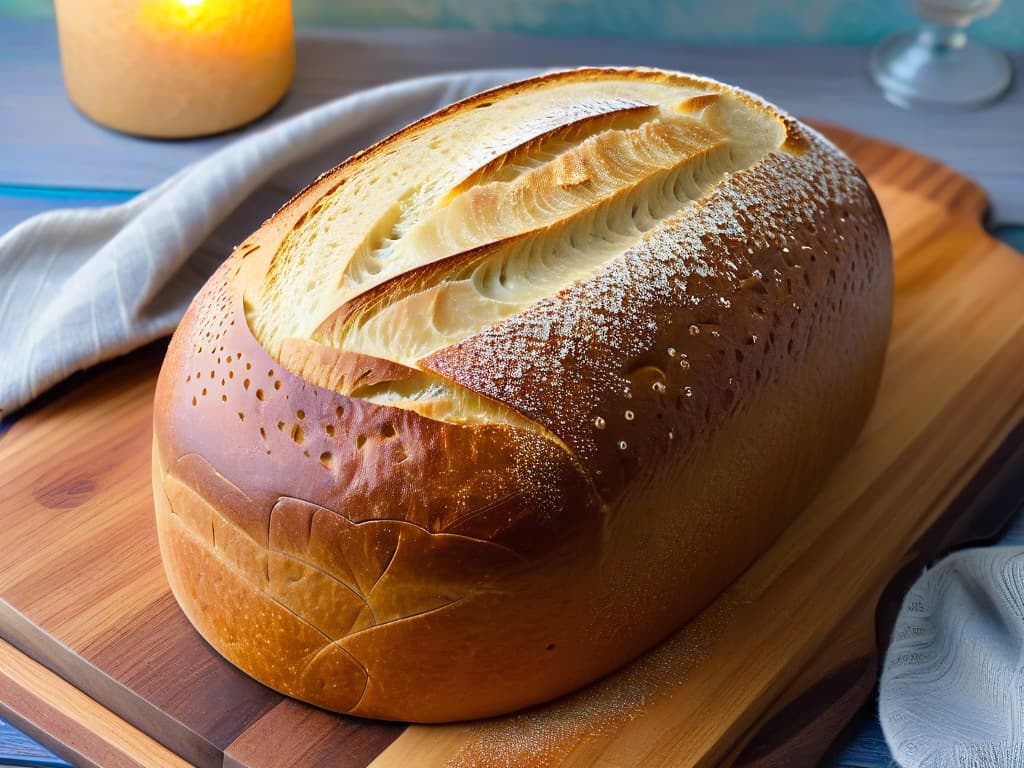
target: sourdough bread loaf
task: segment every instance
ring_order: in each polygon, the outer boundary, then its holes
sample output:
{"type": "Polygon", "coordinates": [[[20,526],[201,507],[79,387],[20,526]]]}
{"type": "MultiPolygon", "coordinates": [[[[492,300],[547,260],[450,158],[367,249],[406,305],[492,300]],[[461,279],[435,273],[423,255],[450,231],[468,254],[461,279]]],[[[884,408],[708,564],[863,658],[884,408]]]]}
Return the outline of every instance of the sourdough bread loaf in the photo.
{"type": "Polygon", "coordinates": [[[404,129],[318,178],[238,247],[196,298],[171,342],[155,396],[153,479],[161,552],[173,592],[196,629],[226,658],[264,684],[321,707],[368,717],[433,722],[495,715],[563,695],[627,662],[678,628],[760,555],[817,490],[862,427],[876,390],[891,322],[891,246],[877,201],[851,161],[820,135],[752,95],[704,78],[662,71],[585,69],[540,77],[473,96],[404,129]]]}

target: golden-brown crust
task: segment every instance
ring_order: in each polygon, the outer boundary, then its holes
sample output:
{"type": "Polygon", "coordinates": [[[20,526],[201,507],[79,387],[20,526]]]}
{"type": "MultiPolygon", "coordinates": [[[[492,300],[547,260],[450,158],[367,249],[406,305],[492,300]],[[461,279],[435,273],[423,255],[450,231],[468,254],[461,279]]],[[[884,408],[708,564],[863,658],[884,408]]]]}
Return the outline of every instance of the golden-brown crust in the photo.
{"type": "MultiPolygon", "coordinates": [[[[765,548],[813,493],[860,429],[877,387],[890,319],[892,292],[889,241],[877,202],[850,162],[807,127],[771,111],[786,126],[781,150],[734,174],[695,204],[679,212],[607,268],[420,362],[424,373],[408,366],[289,337],[271,354],[252,336],[242,294],[271,271],[282,243],[354,169],[416,131],[493,100],[573,79],[597,83],[610,76],[691,85],[731,96],[760,111],[771,109],[754,97],[702,79],[650,70],[587,70],[532,79],[472,97],[398,133],[323,176],[298,195],[233,254],[198,296],[172,340],[157,388],[154,422],[154,490],[163,559],[174,594],[197,629],[232,662],[273,688],[330,709],[381,718],[438,721],[492,715],[552,698],[596,678],[647,649],[703,606],[765,548]],[[451,423],[356,396],[362,389],[430,374],[517,412],[517,423],[451,423]]],[[[715,110],[716,98],[697,96],[683,111],[715,110]]]]}

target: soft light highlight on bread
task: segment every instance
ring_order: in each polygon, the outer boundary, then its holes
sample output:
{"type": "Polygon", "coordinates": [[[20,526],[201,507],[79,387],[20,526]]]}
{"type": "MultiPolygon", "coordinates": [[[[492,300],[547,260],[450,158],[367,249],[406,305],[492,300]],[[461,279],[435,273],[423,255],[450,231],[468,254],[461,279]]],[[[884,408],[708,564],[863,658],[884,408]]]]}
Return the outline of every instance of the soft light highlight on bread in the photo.
{"type": "Polygon", "coordinates": [[[890,247],[877,202],[853,164],[823,138],[751,95],[703,78],[651,70],[581,70],[536,78],[476,96],[418,122],[319,178],[241,245],[198,296],[174,338],[157,389],[153,481],[162,553],[173,591],[192,623],[229,660],[275,689],[337,711],[392,719],[438,721],[493,715],[561,695],[632,659],[692,616],[764,550],[812,495],[856,435],[873,400],[888,334],[892,297],[890,247]]]}

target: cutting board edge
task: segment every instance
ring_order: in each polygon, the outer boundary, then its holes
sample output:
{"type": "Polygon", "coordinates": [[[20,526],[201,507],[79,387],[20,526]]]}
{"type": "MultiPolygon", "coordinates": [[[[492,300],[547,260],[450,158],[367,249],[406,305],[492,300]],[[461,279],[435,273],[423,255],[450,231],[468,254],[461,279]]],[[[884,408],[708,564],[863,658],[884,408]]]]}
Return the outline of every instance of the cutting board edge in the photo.
{"type": "Polygon", "coordinates": [[[0,596],[0,636],[14,647],[90,697],[112,712],[196,766],[216,768],[222,765],[224,751],[179,721],[168,718],[156,706],[92,664],[36,625],[0,596]],[[150,720],[143,719],[145,715],[150,715],[150,720]]]}

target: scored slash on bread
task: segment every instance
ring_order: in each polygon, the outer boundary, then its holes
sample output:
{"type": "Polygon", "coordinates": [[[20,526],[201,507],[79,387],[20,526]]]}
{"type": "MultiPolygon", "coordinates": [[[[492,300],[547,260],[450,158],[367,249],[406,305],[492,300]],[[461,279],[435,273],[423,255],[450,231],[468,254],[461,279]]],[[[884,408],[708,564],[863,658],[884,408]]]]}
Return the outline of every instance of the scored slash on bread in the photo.
{"type": "Polygon", "coordinates": [[[890,243],[876,200],[852,163],[822,137],[753,96],[704,78],[659,71],[590,69],[548,75],[482,93],[425,118],[328,172],[291,201],[233,254],[199,295],[173,338],[158,385],[154,423],[154,490],[162,554],[174,594],[196,628],[228,659],[271,687],[326,708],[372,717],[434,722],[492,715],[560,696],[632,659],[687,620],[763,551],[822,483],[861,426],[875,394],[889,328],[892,288],[890,243]]]}
{"type": "MultiPolygon", "coordinates": [[[[498,149],[484,138],[487,161],[459,181],[460,165],[451,162],[442,170],[430,169],[429,183],[369,190],[388,201],[397,190],[398,198],[370,228],[343,267],[335,299],[340,304],[314,331],[311,338],[321,343],[415,366],[430,353],[452,345],[593,273],[643,239],[643,233],[700,197],[718,179],[755,161],[784,140],[786,126],[766,114],[752,127],[749,111],[734,101],[724,106],[717,95],[694,83],[694,95],[680,101],[679,86],[642,82],[622,91],[634,95],[594,98],[584,93],[563,95],[561,103],[541,105],[513,126],[513,137],[502,136],[498,149]]],[[[276,266],[290,262],[288,245],[307,242],[301,234],[287,239],[270,264],[262,291],[281,292],[282,281],[275,281],[276,266]]],[[[350,180],[321,209],[318,219],[347,206],[346,195],[363,195],[350,180]]],[[[282,341],[271,329],[260,339],[271,351],[282,341]]],[[[483,106],[477,104],[477,120],[489,123],[483,106]]],[[[260,307],[254,305],[251,315],[259,327],[260,307]]],[[[405,399],[406,407],[417,409],[417,397],[405,399]]],[[[587,88],[586,80],[563,87],[587,88]]],[[[284,283],[284,291],[294,291],[294,283],[284,283]]]]}

